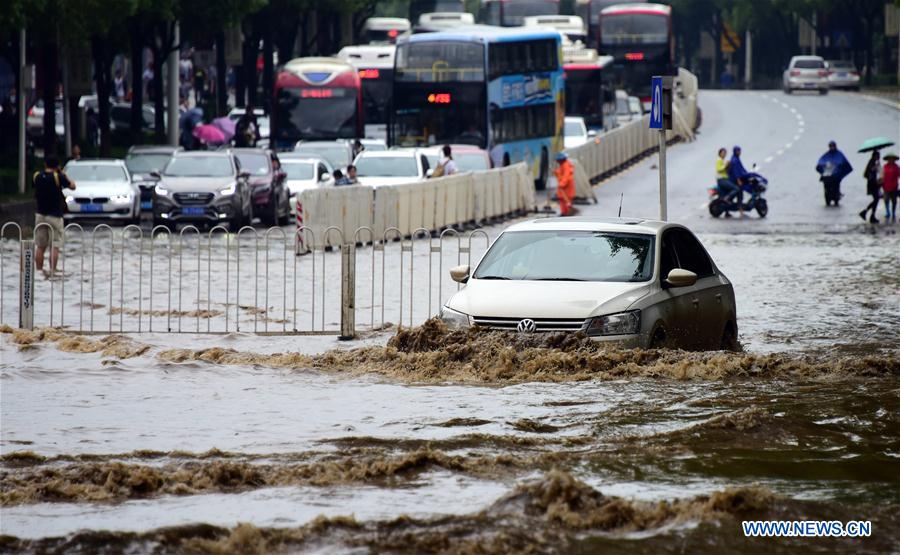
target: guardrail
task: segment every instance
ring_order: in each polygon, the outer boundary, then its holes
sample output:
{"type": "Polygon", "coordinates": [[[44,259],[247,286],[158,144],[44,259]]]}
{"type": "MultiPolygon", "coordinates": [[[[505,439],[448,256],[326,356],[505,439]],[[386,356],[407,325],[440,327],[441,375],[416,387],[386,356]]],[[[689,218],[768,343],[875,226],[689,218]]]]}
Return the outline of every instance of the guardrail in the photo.
{"type": "Polygon", "coordinates": [[[358,227],[350,234],[332,225],[317,238],[314,230],[303,227],[293,231],[275,227],[264,231],[246,227],[231,235],[221,226],[202,233],[191,225],[174,234],[160,225],[149,233],[134,225],[114,229],[104,224],[87,231],[75,222],[66,226],[63,243],[46,224],[42,224],[60,249],[59,278],[43,279],[33,266],[34,241],[25,237],[17,223],[7,223],[0,231],[6,239],[0,239],[0,324],[24,328],[55,327],[81,333],[137,333],[146,332],[213,333],[246,332],[272,335],[327,334],[351,337],[361,330],[418,324],[438,313],[441,305],[460,286],[449,278],[449,267],[478,261],[490,244],[486,232],[477,229],[464,234],[450,228],[435,236],[422,227],[406,235],[394,226],[379,233],[370,227],[358,227]],[[293,246],[300,236],[309,247],[307,254],[296,257],[293,246]]]}

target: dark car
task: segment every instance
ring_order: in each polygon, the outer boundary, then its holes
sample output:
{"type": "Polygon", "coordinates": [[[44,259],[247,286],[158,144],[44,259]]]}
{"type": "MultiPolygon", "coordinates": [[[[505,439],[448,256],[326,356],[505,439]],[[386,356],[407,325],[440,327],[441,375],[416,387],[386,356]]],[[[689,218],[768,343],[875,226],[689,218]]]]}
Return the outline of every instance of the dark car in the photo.
{"type": "Polygon", "coordinates": [[[242,170],[236,157],[229,151],[191,151],[175,153],[162,172],[154,189],[153,212],[154,225],[164,225],[173,230],[176,223],[210,224],[228,223],[233,232],[250,223],[252,211],[248,173],[242,170]]]}
{"type": "Polygon", "coordinates": [[[132,176],[132,180],[140,189],[141,211],[152,211],[153,191],[158,179],[153,174],[159,174],[168,163],[174,153],[182,151],[182,148],[165,145],[142,145],[130,147],[124,162],[132,176]]]}
{"type": "Polygon", "coordinates": [[[238,160],[242,170],[248,173],[254,215],[259,217],[263,225],[271,226],[288,224],[290,218],[290,194],[285,182],[286,174],[282,171],[276,154],[270,150],[250,148],[236,148],[231,150],[238,160]]]}

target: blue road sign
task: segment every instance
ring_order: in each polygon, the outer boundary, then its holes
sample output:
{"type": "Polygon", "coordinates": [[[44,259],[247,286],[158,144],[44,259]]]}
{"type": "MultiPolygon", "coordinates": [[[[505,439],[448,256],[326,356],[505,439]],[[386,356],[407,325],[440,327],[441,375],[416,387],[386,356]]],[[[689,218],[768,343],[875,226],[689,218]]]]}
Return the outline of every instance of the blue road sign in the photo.
{"type": "Polygon", "coordinates": [[[653,76],[651,79],[651,107],[649,125],[649,129],[663,129],[663,107],[662,103],[663,91],[663,78],[660,76],[653,76]]]}

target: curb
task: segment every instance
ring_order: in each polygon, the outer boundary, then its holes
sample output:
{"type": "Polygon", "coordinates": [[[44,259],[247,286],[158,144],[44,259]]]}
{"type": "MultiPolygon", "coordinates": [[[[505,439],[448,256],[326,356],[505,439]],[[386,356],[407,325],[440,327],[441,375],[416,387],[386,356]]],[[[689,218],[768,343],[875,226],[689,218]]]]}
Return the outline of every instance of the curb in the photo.
{"type": "Polygon", "coordinates": [[[881,96],[862,92],[856,93],[857,92],[836,91],[832,91],[832,93],[837,93],[842,96],[854,97],[881,104],[895,109],[896,110],[900,110],[900,102],[888,99],[881,96]]]}

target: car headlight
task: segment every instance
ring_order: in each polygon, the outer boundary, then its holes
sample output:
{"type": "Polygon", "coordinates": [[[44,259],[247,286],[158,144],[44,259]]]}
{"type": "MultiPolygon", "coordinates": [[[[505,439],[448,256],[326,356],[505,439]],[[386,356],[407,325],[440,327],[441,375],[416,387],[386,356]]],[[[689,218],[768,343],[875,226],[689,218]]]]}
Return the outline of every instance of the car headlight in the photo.
{"type": "Polygon", "coordinates": [[[74,197],[70,195],[68,195],[65,197],[65,201],[68,203],[74,202],[74,197]]]}
{"type": "Polygon", "coordinates": [[[160,196],[168,196],[169,192],[168,190],[163,187],[159,185],[156,185],[154,189],[156,194],[160,196]]]}
{"type": "Polygon", "coordinates": [[[236,190],[236,184],[232,183],[228,188],[222,189],[218,192],[223,196],[229,196],[235,194],[236,190]]]}
{"type": "Polygon", "coordinates": [[[590,336],[625,335],[638,333],[640,329],[640,310],[624,312],[595,317],[590,320],[585,331],[590,336]]]}
{"type": "Polygon", "coordinates": [[[449,328],[460,328],[469,326],[469,318],[467,315],[442,305],[439,316],[440,318],[449,328]]]}

